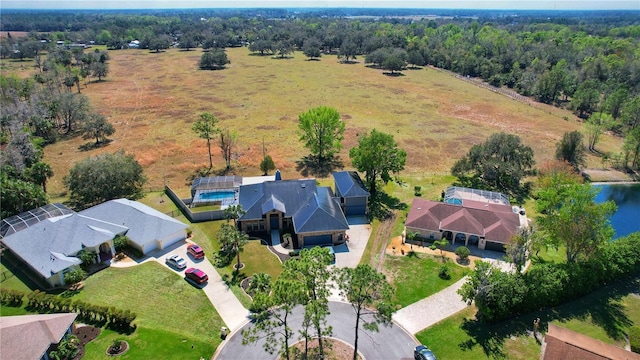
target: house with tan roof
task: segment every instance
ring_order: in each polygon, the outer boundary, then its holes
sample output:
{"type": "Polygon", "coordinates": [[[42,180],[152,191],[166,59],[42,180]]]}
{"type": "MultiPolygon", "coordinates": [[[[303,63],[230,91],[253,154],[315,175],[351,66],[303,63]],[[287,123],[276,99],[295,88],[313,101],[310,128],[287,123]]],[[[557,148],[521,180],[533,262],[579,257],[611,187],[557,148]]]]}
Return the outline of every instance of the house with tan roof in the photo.
{"type": "Polygon", "coordinates": [[[640,360],[640,355],[587,336],[553,324],[549,322],[548,331],[544,339],[541,357],[542,360],[570,359],[591,360],[640,360]]]}
{"type": "Polygon", "coordinates": [[[474,192],[469,192],[465,195],[447,199],[443,202],[439,202],[416,198],[413,201],[405,223],[407,232],[414,232],[420,237],[431,241],[445,239],[449,240],[453,244],[458,244],[468,246],[476,246],[482,250],[504,251],[504,245],[508,244],[519,229],[527,224],[526,218],[512,207],[506,198],[469,196],[474,192]]]}
{"type": "Polygon", "coordinates": [[[24,359],[35,359],[48,360],[50,351],[56,348],[65,335],[72,333],[77,313],[60,313],[58,314],[27,315],[13,316],[4,316],[0,317],[0,358],[17,360],[24,359]]]}

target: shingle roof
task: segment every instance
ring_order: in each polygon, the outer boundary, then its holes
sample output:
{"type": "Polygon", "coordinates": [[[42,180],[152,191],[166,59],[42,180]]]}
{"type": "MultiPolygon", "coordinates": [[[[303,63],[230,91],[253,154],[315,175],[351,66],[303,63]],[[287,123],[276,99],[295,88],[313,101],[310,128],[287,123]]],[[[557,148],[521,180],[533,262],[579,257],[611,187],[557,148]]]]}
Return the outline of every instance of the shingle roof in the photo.
{"type": "Polygon", "coordinates": [[[127,237],[137,244],[142,245],[159,239],[163,239],[172,234],[185,230],[189,226],[144,204],[126,199],[118,199],[105,202],[80,212],[80,214],[103,220],[115,224],[122,224],[130,229],[127,233],[127,237]]]}
{"type": "Polygon", "coordinates": [[[337,230],[348,230],[348,223],[338,204],[334,199],[330,188],[324,187],[317,187],[314,179],[303,179],[301,180],[290,180],[270,181],[258,184],[244,185],[240,187],[239,196],[239,203],[246,212],[239,220],[242,221],[262,219],[264,214],[272,210],[282,211],[286,217],[292,217],[295,233],[337,230]]]}
{"type": "Polygon", "coordinates": [[[79,214],[74,213],[44,220],[28,228],[3,238],[2,243],[36,271],[46,278],[73,265],[79,265],[81,260],[70,256],[75,254],[84,247],[94,247],[112,239],[118,234],[125,234],[129,228],[79,214]]]}
{"type": "Polygon", "coordinates": [[[476,201],[466,201],[463,206],[415,198],[406,219],[406,226],[417,229],[438,230],[444,230],[478,235],[492,241],[507,244],[516,232],[520,224],[519,216],[513,212],[510,206],[497,204],[488,204],[476,201]]]}
{"type": "Polygon", "coordinates": [[[314,179],[304,179],[300,180],[290,180],[270,181],[262,183],[241,186],[239,192],[239,203],[246,212],[239,220],[256,220],[261,219],[264,213],[263,208],[263,204],[273,197],[274,197],[286,207],[285,216],[292,217],[308,200],[312,196],[316,193],[316,183],[314,179]]]}
{"type": "Polygon", "coordinates": [[[325,231],[348,230],[349,226],[347,221],[339,205],[334,198],[330,188],[326,187],[319,187],[316,194],[293,216],[293,220],[294,228],[296,233],[303,233],[325,231]]]}
{"type": "Polygon", "coordinates": [[[333,172],[334,181],[337,188],[340,194],[344,197],[367,197],[371,194],[367,191],[365,186],[357,172],[353,171],[341,171],[339,172],[333,172]]]}
{"type": "Polygon", "coordinates": [[[567,359],[594,360],[636,360],[640,359],[640,355],[606,343],[601,341],[549,323],[548,331],[545,337],[545,344],[543,358],[544,360],[567,359]]]}
{"type": "Polygon", "coordinates": [[[57,344],[63,337],[68,329],[73,323],[78,314],[74,313],[61,313],[59,314],[29,315],[13,316],[6,316],[0,317],[0,341],[1,355],[3,359],[40,359],[48,349],[51,344],[57,344]]]}

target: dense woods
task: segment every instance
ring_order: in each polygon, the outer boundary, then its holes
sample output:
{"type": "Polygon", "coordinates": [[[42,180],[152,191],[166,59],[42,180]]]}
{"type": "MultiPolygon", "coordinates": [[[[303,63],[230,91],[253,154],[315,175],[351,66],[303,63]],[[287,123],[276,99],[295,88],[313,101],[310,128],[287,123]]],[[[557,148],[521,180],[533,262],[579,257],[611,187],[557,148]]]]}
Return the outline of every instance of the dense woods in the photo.
{"type": "MultiPolygon", "coordinates": [[[[132,47],[158,52],[171,46],[187,51],[200,48],[204,53],[199,66],[204,69],[222,68],[227,61],[223,48],[245,46],[256,55],[287,57],[295,51],[303,51],[308,58],[323,61],[330,56],[344,63],[358,62],[396,74],[406,69],[433,66],[482,80],[494,86],[508,88],[538,101],[571,110],[587,123],[586,141],[589,149],[594,152],[600,133],[610,130],[624,140],[623,153],[603,155],[613,166],[637,170],[640,166],[640,23],[637,12],[616,12],[530,13],[519,16],[504,12],[478,12],[477,17],[457,12],[450,16],[413,16],[409,10],[389,10],[390,17],[379,18],[371,16],[350,17],[347,9],[299,12],[283,9],[257,10],[195,10],[120,12],[65,11],[51,12],[6,11],[2,13],[0,52],[1,58],[35,59],[35,76],[31,78],[2,77],[0,82],[3,111],[2,124],[3,164],[13,167],[6,174],[16,174],[12,178],[46,186],[46,173],[34,177],[30,168],[40,160],[41,147],[61,136],[85,135],[100,144],[112,133],[104,118],[94,112],[80,91],[82,82],[100,81],[108,76],[108,53],[103,50],[83,49],[78,44],[103,45],[110,51],[138,51],[132,47]],[[11,31],[27,31],[27,37],[12,36],[11,31]]],[[[364,8],[358,15],[368,15],[364,8]]]]}

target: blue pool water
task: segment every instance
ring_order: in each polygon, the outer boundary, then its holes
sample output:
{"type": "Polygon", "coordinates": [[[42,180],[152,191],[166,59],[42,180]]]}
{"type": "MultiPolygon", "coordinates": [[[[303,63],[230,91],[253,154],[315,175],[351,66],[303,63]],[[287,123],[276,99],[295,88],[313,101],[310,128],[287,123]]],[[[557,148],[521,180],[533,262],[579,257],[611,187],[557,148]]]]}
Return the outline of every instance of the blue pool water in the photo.
{"type": "Polygon", "coordinates": [[[199,195],[199,199],[202,200],[217,201],[221,201],[227,199],[234,199],[234,197],[235,193],[231,191],[221,191],[219,192],[212,192],[200,193],[199,195]]]}

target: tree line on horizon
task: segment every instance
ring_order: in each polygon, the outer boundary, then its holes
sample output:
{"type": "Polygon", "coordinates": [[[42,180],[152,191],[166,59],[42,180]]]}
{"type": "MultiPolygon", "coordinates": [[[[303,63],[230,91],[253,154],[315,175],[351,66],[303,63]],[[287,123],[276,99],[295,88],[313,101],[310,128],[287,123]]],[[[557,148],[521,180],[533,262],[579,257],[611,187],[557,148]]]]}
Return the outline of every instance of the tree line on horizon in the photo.
{"type": "MultiPolygon", "coordinates": [[[[509,88],[541,102],[570,110],[593,126],[604,128],[626,138],[630,149],[637,148],[640,140],[640,74],[640,20],[624,12],[616,16],[549,17],[543,18],[533,16],[477,18],[460,17],[414,20],[398,18],[366,18],[314,17],[310,14],[272,18],[232,12],[225,17],[200,17],[197,12],[182,11],[175,13],[131,14],[46,12],[34,14],[10,13],[3,16],[3,30],[9,26],[30,31],[26,38],[5,38],[0,41],[0,55],[4,58],[32,52],[28,49],[43,45],[42,40],[48,41],[49,47],[57,41],[101,44],[113,50],[127,48],[130,41],[138,39],[140,48],[158,51],[174,46],[187,50],[199,48],[207,51],[247,45],[253,53],[283,57],[300,50],[312,60],[325,55],[336,55],[344,62],[363,61],[368,64],[395,72],[410,67],[417,68],[428,65],[449,70],[464,76],[479,78],[493,86],[509,88]]],[[[202,68],[223,67],[226,59],[200,64],[202,68]]]]}

